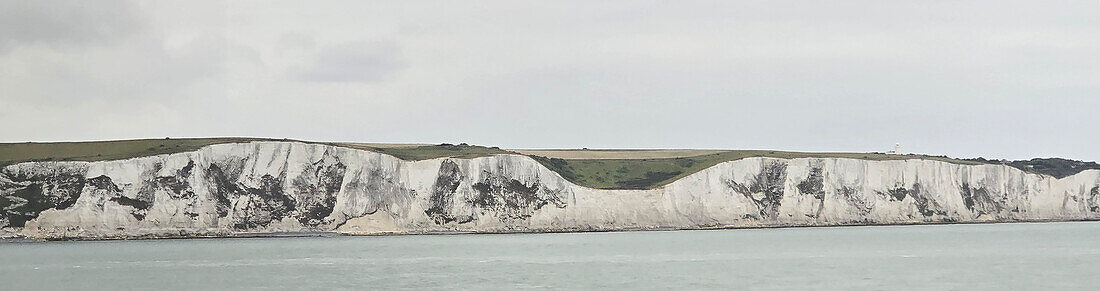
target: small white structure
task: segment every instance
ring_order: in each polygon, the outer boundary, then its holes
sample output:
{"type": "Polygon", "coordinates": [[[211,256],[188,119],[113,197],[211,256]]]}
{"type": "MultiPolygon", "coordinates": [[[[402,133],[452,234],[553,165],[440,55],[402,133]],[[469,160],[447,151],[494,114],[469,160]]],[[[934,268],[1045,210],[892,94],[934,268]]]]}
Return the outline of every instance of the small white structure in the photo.
{"type": "Polygon", "coordinates": [[[900,143],[896,143],[895,146],[894,150],[886,152],[888,153],[886,154],[901,155],[902,155],[900,143]]]}

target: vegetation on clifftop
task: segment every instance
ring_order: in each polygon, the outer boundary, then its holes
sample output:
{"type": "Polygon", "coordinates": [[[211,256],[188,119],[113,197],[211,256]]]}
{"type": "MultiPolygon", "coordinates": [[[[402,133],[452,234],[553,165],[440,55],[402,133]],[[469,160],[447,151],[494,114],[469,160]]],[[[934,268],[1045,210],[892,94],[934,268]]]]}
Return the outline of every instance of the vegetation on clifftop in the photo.
{"type": "Polygon", "coordinates": [[[752,157],[795,158],[843,158],[873,160],[925,159],[960,164],[1003,164],[1029,172],[1062,178],[1090,169],[1100,169],[1100,164],[1055,158],[1018,161],[975,159],[955,159],[942,156],[912,155],[894,155],[878,153],[814,153],[756,150],[523,150],[514,152],[498,148],[463,144],[440,144],[436,145],[410,144],[319,143],[283,139],[233,138],[197,138],[45,143],[0,143],[0,166],[26,161],[92,161],[115,160],[192,151],[215,144],[261,141],[292,141],[344,147],[377,152],[412,161],[440,158],[473,158],[499,154],[526,154],[569,181],[582,186],[601,189],[651,189],[665,185],[688,175],[724,162],[752,157]]]}
{"type": "Polygon", "coordinates": [[[217,144],[272,140],[272,139],[228,137],[230,138],[200,138],[119,140],[113,141],[65,142],[53,142],[37,143],[33,142],[21,143],[0,143],[0,166],[21,162],[36,161],[93,161],[116,160],[175,153],[193,151],[206,146],[217,144]]]}
{"type": "Polygon", "coordinates": [[[1088,162],[1057,158],[1037,158],[1029,160],[1012,161],[1002,160],[988,160],[983,158],[969,159],[969,160],[989,164],[1001,164],[1011,166],[1027,172],[1050,175],[1057,178],[1064,178],[1081,172],[1085,170],[1100,170],[1100,164],[1093,162],[1088,162]]]}
{"type": "Polygon", "coordinates": [[[753,157],[768,157],[789,159],[800,158],[842,158],[874,160],[928,159],[960,164],[981,164],[976,161],[961,160],[944,157],[917,155],[892,155],[877,153],[813,153],[755,150],[730,150],[687,157],[640,159],[573,159],[551,158],[540,156],[532,156],[543,165],[560,174],[564,178],[576,184],[597,189],[650,189],[662,186],[691,174],[724,162],[753,157]]]}
{"type": "Polygon", "coordinates": [[[289,141],[337,146],[372,151],[387,154],[406,160],[421,160],[445,157],[462,158],[472,158],[498,154],[507,154],[511,152],[494,147],[487,147],[463,144],[415,145],[397,145],[346,143],[323,143],[283,139],[229,137],[227,138],[176,138],[78,142],[16,143],[0,143],[0,166],[22,162],[39,161],[95,161],[116,160],[193,151],[209,145],[261,141],[289,141]]]}
{"type": "Polygon", "coordinates": [[[335,143],[334,145],[372,151],[390,155],[405,160],[415,161],[447,157],[456,158],[473,158],[487,156],[497,154],[510,154],[511,152],[495,147],[489,147],[470,145],[464,143],[456,145],[452,144],[426,145],[390,147],[335,143]]]}

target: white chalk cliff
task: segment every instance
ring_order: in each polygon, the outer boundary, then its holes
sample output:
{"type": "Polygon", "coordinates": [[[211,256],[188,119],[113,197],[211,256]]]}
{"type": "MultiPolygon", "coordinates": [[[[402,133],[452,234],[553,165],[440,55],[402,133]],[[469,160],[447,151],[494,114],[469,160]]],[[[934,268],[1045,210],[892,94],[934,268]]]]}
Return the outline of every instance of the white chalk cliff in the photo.
{"type": "Polygon", "coordinates": [[[50,239],[236,235],[242,233],[327,231],[356,234],[464,232],[524,232],[733,227],[1100,219],[1100,171],[1088,170],[1062,179],[1025,172],[1005,165],[964,165],[920,159],[890,161],[826,158],[775,159],[751,158],[721,163],[654,190],[598,190],[575,185],[525,155],[499,155],[469,159],[444,158],[421,161],[406,161],[379,153],[332,146],[291,142],[255,142],[209,146],[193,152],[102,162],[27,162],[0,168],[0,235],[50,239]]]}

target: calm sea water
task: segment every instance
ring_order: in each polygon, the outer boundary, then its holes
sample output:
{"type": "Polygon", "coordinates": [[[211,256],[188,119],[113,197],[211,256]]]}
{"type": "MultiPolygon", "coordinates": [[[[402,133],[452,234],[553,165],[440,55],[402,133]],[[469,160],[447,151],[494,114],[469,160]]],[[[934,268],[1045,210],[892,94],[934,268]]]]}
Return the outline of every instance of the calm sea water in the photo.
{"type": "Polygon", "coordinates": [[[602,233],[300,238],[214,239],[30,243],[0,243],[0,290],[83,289],[321,289],[412,288],[512,289],[517,288],[613,289],[730,288],[769,289],[1065,289],[1100,290],[1100,222],[961,225],[853,227],[602,233]]]}

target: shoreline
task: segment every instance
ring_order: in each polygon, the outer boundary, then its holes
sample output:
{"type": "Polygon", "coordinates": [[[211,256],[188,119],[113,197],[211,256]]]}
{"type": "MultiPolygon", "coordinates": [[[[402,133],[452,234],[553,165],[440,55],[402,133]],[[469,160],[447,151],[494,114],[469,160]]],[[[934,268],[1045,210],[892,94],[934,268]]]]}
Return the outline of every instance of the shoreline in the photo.
{"type": "Polygon", "coordinates": [[[821,228],[848,227],[928,226],[947,225],[1019,224],[1028,223],[1062,223],[1085,222],[1100,222],[1097,218],[1087,219],[1043,219],[1000,221],[935,222],[890,223],[874,224],[852,223],[848,224],[794,225],[725,226],[681,228],[677,227],[627,228],[613,229],[576,230],[504,231],[439,231],[405,232],[351,233],[324,231],[271,232],[251,233],[204,234],[184,235],[146,235],[127,237],[93,237],[61,238],[32,238],[19,236],[0,238],[0,244],[15,243],[81,242],[92,241],[129,241],[162,240],[215,239],[291,238],[324,237],[377,237],[400,236],[435,236],[458,235],[499,235],[532,234],[591,233],[664,231],[712,231],[735,230],[770,229],[821,228]]]}

